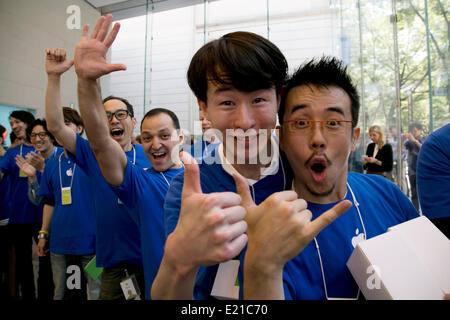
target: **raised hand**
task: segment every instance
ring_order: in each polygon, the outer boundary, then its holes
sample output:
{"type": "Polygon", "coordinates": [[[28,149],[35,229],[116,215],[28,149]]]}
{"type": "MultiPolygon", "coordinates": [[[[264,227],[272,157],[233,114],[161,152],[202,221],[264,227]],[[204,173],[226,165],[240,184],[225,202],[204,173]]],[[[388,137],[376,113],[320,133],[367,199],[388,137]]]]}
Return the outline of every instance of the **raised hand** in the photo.
{"type": "Polygon", "coordinates": [[[41,172],[43,172],[45,167],[45,161],[44,157],[39,153],[41,152],[36,153],[33,151],[32,151],[26,155],[27,162],[31,165],[37,170],[41,172]]]}
{"type": "Polygon", "coordinates": [[[28,177],[31,177],[35,176],[36,172],[36,169],[25,159],[20,155],[15,156],[16,164],[28,177]]]}
{"type": "Polygon", "coordinates": [[[66,61],[66,50],[59,48],[53,48],[51,49],[46,49],[46,61],[45,65],[47,74],[50,76],[54,75],[59,76],[65,72],[70,69],[74,62],[74,60],[66,61]]]}
{"type": "Polygon", "coordinates": [[[166,244],[166,254],[170,254],[177,265],[182,265],[191,270],[202,265],[206,266],[229,260],[238,255],[247,243],[247,237],[245,233],[248,224],[244,221],[245,209],[239,205],[242,197],[232,192],[226,192],[207,194],[202,194],[198,164],[188,153],[183,152],[181,158],[185,166],[180,215],[178,223],[173,233],[169,235],[166,244]]]}
{"type": "Polygon", "coordinates": [[[99,18],[89,38],[88,35],[89,25],[84,25],[81,39],[76,47],[74,60],[75,68],[78,78],[85,79],[95,80],[102,76],[111,72],[122,70],[127,70],[124,64],[108,64],[106,57],[106,53],[114,41],[120,28],[120,24],[116,23],[109,34],[107,33],[112,21],[112,15],[108,14],[106,17],[102,16],[99,18]]]}
{"type": "Polygon", "coordinates": [[[347,200],[342,201],[316,219],[311,221],[312,214],[307,208],[307,203],[303,199],[299,199],[295,191],[284,191],[273,194],[257,207],[251,197],[248,185],[244,178],[238,174],[234,174],[237,190],[242,199],[241,205],[245,207],[247,211],[246,219],[248,226],[248,246],[245,259],[245,268],[251,270],[264,273],[266,277],[271,277],[274,273],[278,272],[280,276],[285,263],[297,256],[313,239],[318,233],[351,207],[351,202],[347,200]]]}

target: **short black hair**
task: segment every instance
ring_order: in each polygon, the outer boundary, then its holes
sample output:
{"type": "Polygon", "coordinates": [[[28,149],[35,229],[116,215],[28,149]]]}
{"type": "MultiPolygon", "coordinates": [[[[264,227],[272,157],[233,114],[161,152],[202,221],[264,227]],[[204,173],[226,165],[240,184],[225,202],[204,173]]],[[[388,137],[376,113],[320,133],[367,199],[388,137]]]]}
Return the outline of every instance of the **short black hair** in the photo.
{"type": "Polygon", "coordinates": [[[227,34],[206,44],[197,51],[191,60],[187,74],[188,83],[191,89],[197,98],[206,103],[207,101],[207,88],[208,80],[218,84],[227,85],[231,85],[237,89],[242,91],[249,92],[261,89],[275,88],[278,95],[287,76],[288,66],[287,60],[277,46],[263,37],[250,32],[239,31],[227,34]]]}
{"type": "Polygon", "coordinates": [[[127,109],[129,112],[131,117],[133,118],[134,116],[134,111],[133,107],[129,101],[127,99],[111,95],[103,99],[102,103],[104,104],[106,102],[110,100],[119,100],[123,102],[127,107],[127,109]]]}
{"type": "Polygon", "coordinates": [[[177,130],[180,130],[180,125],[179,120],[175,113],[172,111],[168,109],[162,108],[154,108],[150,110],[144,115],[144,116],[141,122],[141,131],[143,122],[146,118],[149,118],[157,115],[163,113],[167,114],[172,120],[174,128],[177,130]]]}
{"type": "Polygon", "coordinates": [[[27,137],[28,141],[31,141],[30,136],[34,127],[40,125],[41,125],[46,132],[50,139],[52,140],[53,144],[57,144],[55,139],[53,135],[51,134],[47,128],[46,120],[44,119],[36,119],[27,127],[26,132],[27,137]]]}
{"type": "Polygon", "coordinates": [[[35,118],[32,113],[22,110],[16,110],[12,112],[11,112],[9,116],[9,119],[11,119],[11,117],[15,118],[23,122],[27,125],[27,128],[35,119],[35,118]]]}
{"type": "Polygon", "coordinates": [[[284,118],[286,96],[292,88],[304,85],[314,85],[320,88],[325,87],[335,86],[340,88],[346,92],[350,98],[351,104],[352,127],[356,127],[358,121],[360,106],[359,95],[355,86],[351,78],[347,72],[347,69],[339,59],[329,56],[322,56],[319,60],[313,59],[301,65],[288,80],[283,90],[281,102],[278,114],[280,123],[282,123],[284,118]]]}

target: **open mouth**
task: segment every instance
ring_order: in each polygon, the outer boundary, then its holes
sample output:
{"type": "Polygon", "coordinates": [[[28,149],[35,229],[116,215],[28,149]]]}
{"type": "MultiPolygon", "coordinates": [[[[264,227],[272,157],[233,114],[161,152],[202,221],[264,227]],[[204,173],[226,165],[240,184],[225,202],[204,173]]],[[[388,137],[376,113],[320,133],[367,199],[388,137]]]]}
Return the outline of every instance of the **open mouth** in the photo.
{"type": "Polygon", "coordinates": [[[315,182],[320,183],[322,183],[326,178],[327,161],[323,158],[315,158],[317,159],[313,159],[310,163],[310,170],[313,178],[315,182]]]}
{"type": "Polygon", "coordinates": [[[115,139],[119,139],[123,136],[124,132],[124,130],[119,128],[115,128],[110,131],[111,136],[115,139]]]}

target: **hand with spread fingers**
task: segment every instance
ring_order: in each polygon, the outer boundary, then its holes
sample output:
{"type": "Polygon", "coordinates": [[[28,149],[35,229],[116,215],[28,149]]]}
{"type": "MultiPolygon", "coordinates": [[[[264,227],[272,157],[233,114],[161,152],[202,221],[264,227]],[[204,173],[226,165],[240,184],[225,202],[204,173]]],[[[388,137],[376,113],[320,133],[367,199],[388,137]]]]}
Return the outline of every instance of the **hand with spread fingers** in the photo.
{"type": "Polygon", "coordinates": [[[99,18],[90,36],[88,37],[89,25],[84,25],[81,39],[76,47],[74,59],[75,69],[79,79],[85,79],[96,80],[102,76],[115,71],[126,70],[125,64],[111,64],[107,62],[106,54],[116,37],[120,28],[120,23],[115,23],[110,33],[108,33],[112,20],[112,15],[108,14],[106,17],[102,16],[99,18]]]}
{"type": "Polygon", "coordinates": [[[318,233],[351,207],[351,202],[346,200],[339,203],[316,219],[311,222],[312,214],[307,208],[306,200],[299,199],[295,191],[284,191],[273,194],[257,207],[251,197],[248,184],[240,174],[234,174],[237,190],[243,200],[241,204],[247,211],[246,219],[248,226],[247,235],[249,240],[244,262],[244,299],[284,299],[283,280],[283,269],[285,264],[299,254],[314,238],[318,233]]]}

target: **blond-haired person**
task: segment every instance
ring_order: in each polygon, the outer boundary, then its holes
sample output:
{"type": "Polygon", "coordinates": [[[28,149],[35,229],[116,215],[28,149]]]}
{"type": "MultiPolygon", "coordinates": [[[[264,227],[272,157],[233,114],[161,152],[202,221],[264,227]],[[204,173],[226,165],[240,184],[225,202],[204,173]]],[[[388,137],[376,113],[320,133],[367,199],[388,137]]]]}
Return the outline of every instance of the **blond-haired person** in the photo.
{"type": "Polygon", "coordinates": [[[368,174],[374,174],[381,175],[386,177],[387,173],[388,172],[392,171],[393,163],[393,155],[392,146],[384,141],[384,134],[380,126],[374,125],[369,128],[369,135],[372,142],[367,146],[366,155],[362,158],[364,168],[368,174]]]}

